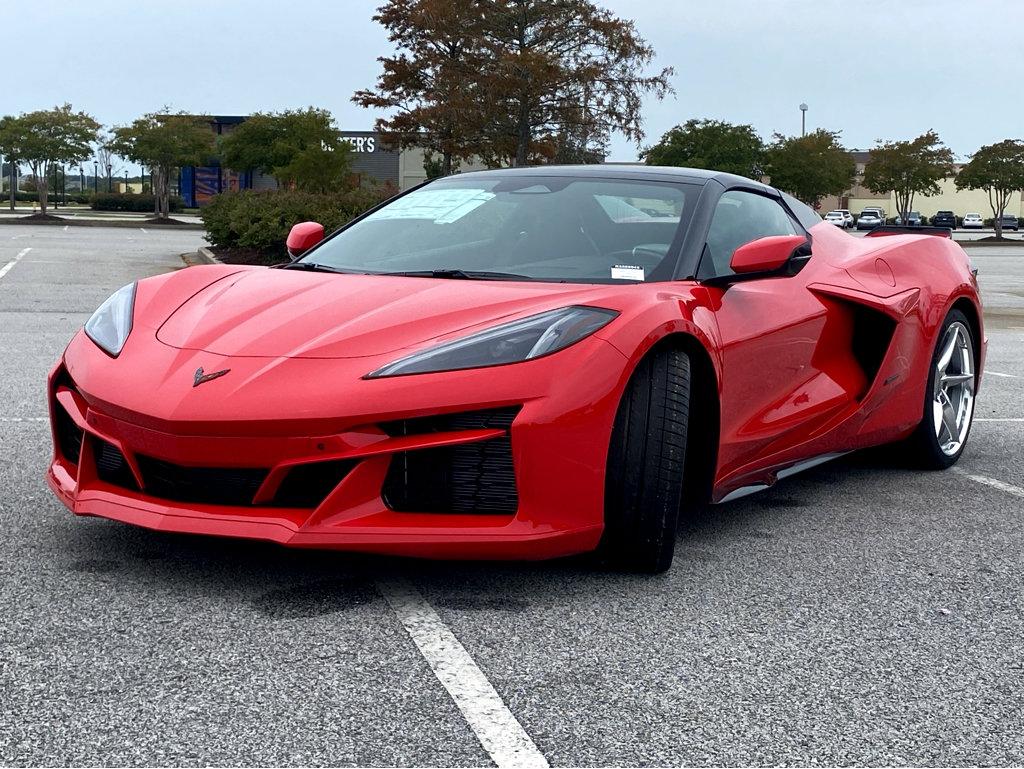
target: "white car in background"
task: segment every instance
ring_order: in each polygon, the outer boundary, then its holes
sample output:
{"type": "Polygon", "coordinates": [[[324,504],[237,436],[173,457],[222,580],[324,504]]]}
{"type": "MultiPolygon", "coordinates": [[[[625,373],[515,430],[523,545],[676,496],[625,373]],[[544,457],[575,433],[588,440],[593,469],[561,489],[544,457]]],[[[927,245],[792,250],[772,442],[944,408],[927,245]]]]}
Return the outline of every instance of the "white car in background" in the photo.
{"type": "Polygon", "coordinates": [[[827,213],[824,218],[825,221],[845,229],[848,226],[846,217],[841,210],[835,210],[827,213]]]}
{"type": "Polygon", "coordinates": [[[846,222],[846,228],[853,228],[855,225],[855,220],[853,214],[847,209],[837,209],[844,215],[846,222]]]}
{"type": "Polygon", "coordinates": [[[884,220],[876,209],[867,209],[861,212],[858,218],[856,226],[858,230],[869,230],[884,224],[884,220]]]}
{"type": "Polygon", "coordinates": [[[966,229],[979,229],[983,228],[984,224],[982,216],[978,213],[966,213],[962,221],[962,227],[966,229]]]}

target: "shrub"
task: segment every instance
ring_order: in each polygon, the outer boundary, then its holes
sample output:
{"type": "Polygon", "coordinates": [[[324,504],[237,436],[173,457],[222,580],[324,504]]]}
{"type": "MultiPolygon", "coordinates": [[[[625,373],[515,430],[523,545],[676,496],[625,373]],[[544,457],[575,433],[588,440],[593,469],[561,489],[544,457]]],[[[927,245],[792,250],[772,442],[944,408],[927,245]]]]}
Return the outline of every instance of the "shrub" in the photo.
{"type": "Polygon", "coordinates": [[[324,195],[295,191],[258,191],[248,190],[217,195],[200,212],[207,231],[207,239],[213,246],[229,248],[249,248],[270,254],[283,255],[288,232],[294,224],[304,221],[316,221],[322,224],[329,233],[397,192],[393,185],[375,188],[360,188],[340,193],[324,195]]]}
{"type": "MultiPolygon", "coordinates": [[[[67,192],[66,197],[68,202],[71,203],[85,204],[89,203],[92,197],[92,193],[67,192]]],[[[16,202],[38,202],[39,198],[38,192],[19,190],[16,194],[16,202]]],[[[63,193],[50,190],[48,197],[48,201],[51,206],[56,202],[63,204],[63,193]]],[[[5,190],[0,195],[0,203],[8,203],[10,198],[9,190],[5,190]]]]}
{"type": "MultiPolygon", "coordinates": [[[[101,193],[91,196],[90,205],[93,210],[108,211],[145,212],[153,212],[155,208],[155,199],[153,195],[143,194],[101,193]]],[[[180,211],[183,207],[183,201],[181,197],[170,196],[170,212],[180,211]]]]}

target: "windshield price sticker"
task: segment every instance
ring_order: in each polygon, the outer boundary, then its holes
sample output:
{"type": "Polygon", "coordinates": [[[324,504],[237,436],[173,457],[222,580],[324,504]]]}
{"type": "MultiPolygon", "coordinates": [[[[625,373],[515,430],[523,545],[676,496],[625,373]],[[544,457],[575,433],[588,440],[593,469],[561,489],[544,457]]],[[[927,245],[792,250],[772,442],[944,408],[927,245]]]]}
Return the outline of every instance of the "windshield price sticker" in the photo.
{"type": "Polygon", "coordinates": [[[445,190],[424,190],[397,200],[381,210],[371,215],[367,220],[398,219],[424,219],[443,224],[457,221],[484,203],[493,198],[495,194],[479,189],[463,189],[445,190]]]}
{"type": "Polygon", "coordinates": [[[611,279],[637,280],[642,281],[645,279],[645,272],[642,267],[634,265],[613,265],[611,268],[611,279]]]}

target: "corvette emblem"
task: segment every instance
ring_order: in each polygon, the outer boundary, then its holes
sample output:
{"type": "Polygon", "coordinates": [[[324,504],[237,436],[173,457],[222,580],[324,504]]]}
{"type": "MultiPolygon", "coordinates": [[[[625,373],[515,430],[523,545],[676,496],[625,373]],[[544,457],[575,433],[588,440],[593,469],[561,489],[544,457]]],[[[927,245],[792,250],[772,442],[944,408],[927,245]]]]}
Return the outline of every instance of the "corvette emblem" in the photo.
{"type": "Polygon", "coordinates": [[[203,367],[199,367],[195,372],[194,376],[193,387],[198,387],[199,385],[214,379],[220,378],[230,372],[230,369],[222,370],[205,375],[203,367]]]}

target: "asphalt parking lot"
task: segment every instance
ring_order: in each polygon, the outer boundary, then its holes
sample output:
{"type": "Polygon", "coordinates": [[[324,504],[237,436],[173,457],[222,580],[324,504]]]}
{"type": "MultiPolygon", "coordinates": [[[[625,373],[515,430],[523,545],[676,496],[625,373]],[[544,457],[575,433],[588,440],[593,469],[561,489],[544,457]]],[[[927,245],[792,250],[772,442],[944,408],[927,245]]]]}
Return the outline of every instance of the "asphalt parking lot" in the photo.
{"type": "Polygon", "coordinates": [[[491,757],[431,666],[431,652],[416,643],[395,585],[449,631],[519,725],[528,747],[552,765],[816,764],[1009,765],[1024,763],[1024,318],[1024,248],[972,248],[990,314],[988,364],[971,441],[956,472],[920,474],[857,455],[789,479],[767,492],[702,512],[683,526],[674,569],[659,578],[604,573],[582,558],[546,563],[431,563],[290,550],[268,545],[157,533],[101,520],[73,518],[44,485],[51,440],[45,416],[45,376],[72,334],[113,290],[138,277],[184,267],[178,255],[202,245],[201,232],[24,226],[0,227],[0,727],[0,764],[9,765],[493,765],[491,757]]]}

